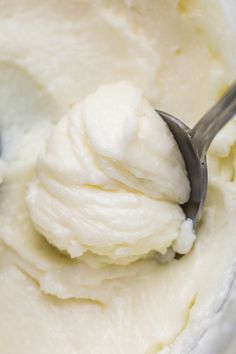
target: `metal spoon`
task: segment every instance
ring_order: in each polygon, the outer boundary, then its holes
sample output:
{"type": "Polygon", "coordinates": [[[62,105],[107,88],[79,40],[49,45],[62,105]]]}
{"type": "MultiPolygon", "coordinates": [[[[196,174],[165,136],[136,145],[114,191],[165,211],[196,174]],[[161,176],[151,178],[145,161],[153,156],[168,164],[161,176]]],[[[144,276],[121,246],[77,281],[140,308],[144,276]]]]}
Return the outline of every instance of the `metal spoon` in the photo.
{"type": "Polygon", "coordinates": [[[157,112],[167,124],[173,135],[178,145],[184,159],[191,189],[189,200],[182,206],[187,218],[190,218],[193,222],[193,227],[196,228],[199,221],[200,221],[206,197],[208,184],[208,178],[206,158],[206,154],[210,144],[216,135],[222,128],[236,113],[236,84],[235,82],[225,95],[221,98],[219,102],[214,105],[209,112],[205,114],[201,120],[191,129],[187,126],[179,119],[165,112],[157,110],[157,112]]]}

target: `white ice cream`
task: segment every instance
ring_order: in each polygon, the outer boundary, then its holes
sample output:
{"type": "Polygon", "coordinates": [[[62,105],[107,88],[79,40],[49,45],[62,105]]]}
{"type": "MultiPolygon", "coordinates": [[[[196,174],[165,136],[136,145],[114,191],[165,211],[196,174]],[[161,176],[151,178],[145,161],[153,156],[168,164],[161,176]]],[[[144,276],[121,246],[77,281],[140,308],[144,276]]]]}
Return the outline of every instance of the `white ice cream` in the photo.
{"type": "MultiPolygon", "coordinates": [[[[3,181],[0,190],[0,354],[189,354],[209,327],[226,298],[235,273],[236,235],[236,124],[233,120],[216,138],[209,153],[209,188],[206,206],[193,248],[188,252],[187,236],[191,227],[178,205],[188,198],[189,189],[182,161],[168,130],[153,110],[157,108],[175,114],[191,127],[216,102],[235,77],[236,42],[233,32],[235,3],[227,0],[113,0],[49,0],[1,0],[0,5],[0,125],[2,147],[0,177],[3,181]],[[173,249],[187,254],[180,259],[173,259],[173,249]],[[123,82],[112,87],[106,93],[109,84],[123,82]]],[[[218,346],[201,348],[200,354],[217,354],[218,346]]]]}
{"type": "Polygon", "coordinates": [[[53,134],[49,140],[46,153],[39,158],[37,165],[37,179],[31,183],[27,197],[32,219],[37,229],[54,245],[60,249],[66,251],[73,257],[78,257],[88,251],[108,257],[115,262],[128,262],[144,256],[153,250],[163,254],[175,243],[180,253],[185,253],[189,251],[195,238],[192,230],[181,237],[181,230],[186,219],[180,205],[188,201],[190,189],[183,160],[176,143],[167,126],[143,96],[141,91],[129,82],[122,82],[117,84],[101,86],[95,93],[87,97],[73,108],[70,113],[59,122],[53,134]]]}

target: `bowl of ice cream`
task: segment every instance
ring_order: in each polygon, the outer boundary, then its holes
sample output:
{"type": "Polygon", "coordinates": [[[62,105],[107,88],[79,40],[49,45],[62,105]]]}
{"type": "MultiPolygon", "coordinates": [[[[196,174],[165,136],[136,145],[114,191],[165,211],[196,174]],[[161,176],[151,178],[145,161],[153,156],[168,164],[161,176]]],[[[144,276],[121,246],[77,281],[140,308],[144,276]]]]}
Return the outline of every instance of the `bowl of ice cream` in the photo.
{"type": "Polygon", "coordinates": [[[155,107],[180,117],[188,126],[193,126],[222,95],[235,78],[235,62],[236,46],[234,22],[236,6],[233,1],[170,0],[126,1],[44,1],[2,1],[0,15],[0,127],[1,133],[0,186],[0,352],[4,354],[18,353],[85,354],[94,353],[155,354],[222,353],[230,344],[234,353],[233,335],[235,307],[233,281],[235,272],[236,230],[235,218],[236,204],[235,163],[236,123],[233,119],[219,134],[213,142],[208,155],[209,173],[209,189],[203,217],[195,235],[187,221],[180,205],[186,202],[190,192],[186,170],[177,146],[168,128],[155,112],[155,107]],[[184,254],[180,259],[176,253],[184,254]]]}

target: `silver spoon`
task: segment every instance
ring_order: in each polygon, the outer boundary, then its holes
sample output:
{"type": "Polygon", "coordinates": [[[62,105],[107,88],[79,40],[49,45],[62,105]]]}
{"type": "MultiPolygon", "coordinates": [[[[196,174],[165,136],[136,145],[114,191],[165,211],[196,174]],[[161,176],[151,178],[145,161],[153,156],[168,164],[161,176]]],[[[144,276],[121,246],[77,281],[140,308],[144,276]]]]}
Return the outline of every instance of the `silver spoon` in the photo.
{"type": "Polygon", "coordinates": [[[205,114],[201,120],[191,129],[187,126],[179,119],[165,112],[157,110],[157,112],[167,124],[173,135],[178,145],[184,159],[191,189],[189,200],[182,206],[185,213],[186,217],[192,220],[194,229],[198,226],[197,225],[201,218],[207,192],[208,182],[208,178],[206,158],[206,154],[210,144],[216,135],[222,128],[236,113],[236,84],[235,82],[225,95],[221,98],[219,102],[214,105],[209,112],[205,114]]]}

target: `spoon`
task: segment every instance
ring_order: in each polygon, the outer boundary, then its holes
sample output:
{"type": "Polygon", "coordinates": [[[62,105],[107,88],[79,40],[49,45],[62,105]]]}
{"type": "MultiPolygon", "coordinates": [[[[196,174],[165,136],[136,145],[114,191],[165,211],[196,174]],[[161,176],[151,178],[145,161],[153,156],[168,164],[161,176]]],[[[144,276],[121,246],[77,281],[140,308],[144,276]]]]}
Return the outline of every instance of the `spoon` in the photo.
{"type": "Polygon", "coordinates": [[[175,139],[185,162],[187,172],[191,190],[189,199],[182,207],[185,213],[186,217],[192,220],[194,230],[196,228],[201,218],[207,194],[208,180],[206,157],[207,151],[212,141],[217,134],[223,127],[236,113],[236,81],[227,92],[203,117],[195,126],[191,129],[180,120],[177,118],[165,112],[157,110],[156,111],[167,124],[175,139]]]}

